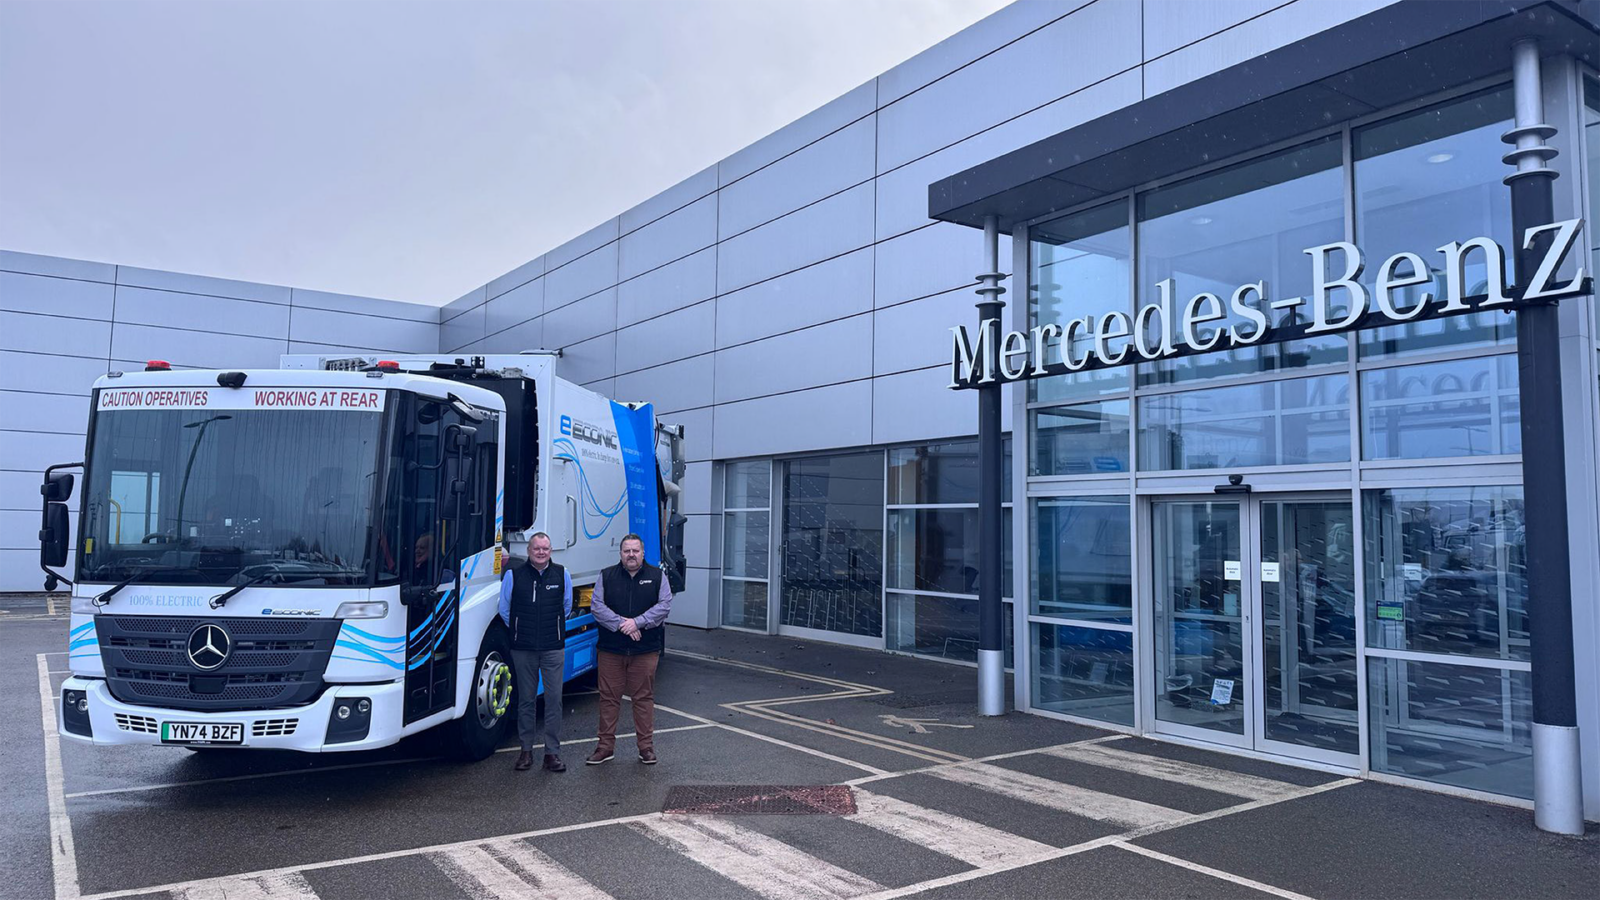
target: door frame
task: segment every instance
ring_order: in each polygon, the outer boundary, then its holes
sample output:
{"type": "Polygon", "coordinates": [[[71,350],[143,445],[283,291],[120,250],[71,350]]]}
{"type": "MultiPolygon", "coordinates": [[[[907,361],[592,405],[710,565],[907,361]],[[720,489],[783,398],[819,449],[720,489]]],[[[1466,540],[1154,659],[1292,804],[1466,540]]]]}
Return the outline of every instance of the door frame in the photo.
{"type": "Polygon", "coordinates": [[[768,634],[881,650],[886,648],[887,622],[886,596],[887,538],[887,451],[880,448],[827,451],[771,458],[770,555],[768,590],[768,634]],[[791,464],[812,459],[840,456],[876,456],[883,470],[879,502],[880,510],[879,525],[883,548],[880,553],[878,602],[880,610],[880,634],[876,636],[783,624],[783,599],[787,584],[787,523],[788,501],[786,492],[788,470],[791,464]]]}

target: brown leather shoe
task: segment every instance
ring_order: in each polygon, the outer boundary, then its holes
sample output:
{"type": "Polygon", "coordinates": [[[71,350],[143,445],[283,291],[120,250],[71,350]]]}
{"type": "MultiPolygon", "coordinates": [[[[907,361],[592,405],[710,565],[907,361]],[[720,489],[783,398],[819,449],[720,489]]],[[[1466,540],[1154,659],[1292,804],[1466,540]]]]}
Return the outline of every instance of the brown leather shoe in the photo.
{"type": "Polygon", "coordinates": [[[567,768],[558,755],[546,754],[543,761],[543,768],[548,771],[558,773],[565,772],[567,768]]]}
{"type": "Polygon", "coordinates": [[[639,759],[641,763],[648,765],[655,765],[658,761],[657,757],[653,749],[648,749],[639,751],[639,759]]]}
{"type": "Polygon", "coordinates": [[[614,755],[614,751],[597,747],[586,760],[586,765],[598,765],[612,759],[614,755]]]}
{"type": "Polygon", "coordinates": [[[533,755],[531,750],[522,750],[517,759],[514,766],[514,771],[525,771],[531,769],[533,765],[533,755]]]}

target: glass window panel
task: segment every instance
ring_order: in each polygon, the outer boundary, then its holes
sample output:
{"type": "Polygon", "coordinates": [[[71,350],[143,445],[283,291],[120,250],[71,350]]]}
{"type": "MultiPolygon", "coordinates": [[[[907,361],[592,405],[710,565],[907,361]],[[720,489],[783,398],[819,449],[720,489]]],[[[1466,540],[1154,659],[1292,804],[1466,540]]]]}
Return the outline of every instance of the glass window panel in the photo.
{"type": "MultiPolygon", "coordinates": [[[[1585,146],[1587,155],[1588,207],[1586,222],[1592,250],[1590,267],[1587,273],[1592,277],[1600,276],[1600,224],[1600,175],[1600,80],[1587,76],[1583,81],[1585,146]]],[[[1595,296],[1596,308],[1595,312],[1596,320],[1600,322],[1600,291],[1595,296]]],[[[1573,263],[1569,260],[1569,268],[1573,263]]]]}
{"type": "MultiPolygon", "coordinates": [[[[888,503],[892,504],[975,503],[979,502],[979,481],[978,448],[976,440],[922,446],[894,448],[889,451],[888,503]]],[[[1010,474],[1008,470],[1004,475],[1009,480],[1010,474]]]]}
{"type": "Polygon", "coordinates": [[[768,589],[767,583],[724,579],[722,583],[722,624],[764,631],[768,628],[767,615],[768,589]]]}
{"type": "Polygon", "coordinates": [[[1031,501],[1033,539],[1030,543],[1032,571],[1032,614],[1084,620],[1130,622],[1132,594],[1129,503],[1126,497],[1110,498],[1050,498],[1031,501]]]}
{"type": "Polygon", "coordinates": [[[1142,397],[1139,401],[1140,431],[1138,442],[1138,465],[1144,470],[1197,469],[1344,462],[1350,459],[1348,376],[1334,375],[1142,397]]]}
{"type": "Polygon", "coordinates": [[[1521,439],[1517,365],[1515,356],[1499,356],[1366,371],[1362,373],[1363,459],[1410,459],[1521,453],[1521,439]]]}
{"type": "Polygon", "coordinates": [[[1418,488],[1369,491],[1364,494],[1367,646],[1399,650],[1529,660],[1524,503],[1520,486],[1463,488],[1418,488]]]}
{"type": "Polygon", "coordinates": [[[782,586],[781,625],[881,637],[883,612],[883,536],[885,460],[881,451],[791,460],[784,464],[782,586]]]}
{"type": "Polygon", "coordinates": [[[767,578],[769,573],[770,535],[770,512],[730,512],[724,516],[724,543],[723,574],[731,576],[761,578],[767,578]]]}
{"type": "Polygon", "coordinates": [[[1376,771],[1528,799],[1533,795],[1531,732],[1532,705],[1530,673],[1425,662],[1368,657],[1368,704],[1371,768],[1376,771]]]}
{"type": "MultiPolygon", "coordinates": [[[[1099,315],[1110,310],[1128,310],[1130,301],[1130,234],[1127,202],[1116,202],[1045,223],[1030,229],[1030,325],[1065,325],[1073,319],[1099,315]]],[[[1128,369],[1116,368],[1033,380],[1028,383],[1029,401],[1049,401],[1085,398],[1128,389],[1128,369]]],[[[1090,347],[1076,331],[1073,354],[1080,359],[1090,347]]],[[[1059,359],[1060,339],[1051,340],[1046,358],[1059,359]]]]}
{"type": "MultiPolygon", "coordinates": [[[[891,592],[886,595],[887,613],[885,641],[887,649],[939,658],[976,662],[979,643],[978,602],[975,598],[951,598],[891,592]]],[[[1008,667],[1013,657],[1013,610],[1007,602],[1002,609],[1003,650],[1008,667]]]]}
{"type": "Polygon", "coordinates": [[[1162,720],[1233,734],[1245,734],[1245,704],[1254,686],[1248,683],[1244,661],[1246,602],[1239,577],[1242,561],[1242,505],[1235,501],[1173,501],[1152,504],[1156,716],[1162,720]]]}
{"type": "Polygon", "coordinates": [[[1078,475],[1125,472],[1129,470],[1129,401],[1111,400],[1096,403],[1036,409],[1029,412],[1034,452],[1030,467],[1031,475],[1078,475]]]}
{"type": "MultiPolygon", "coordinates": [[[[1159,281],[1173,278],[1172,315],[1181,316],[1184,303],[1202,291],[1216,295],[1227,312],[1229,299],[1238,285],[1266,281],[1268,300],[1310,295],[1312,269],[1303,249],[1344,239],[1343,154],[1338,137],[1331,137],[1142,194],[1138,197],[1139,307],[1157,301],[1159,281]]],[[[1340,362],[1347,358],[1347,336],[1326,335],[1297,341],[1257,346],[1140,364],[1140,384],[1171,383],[1340,362]]],[[[1276,311],[1257,303],[1278,324],[1310,317],[1308,304],[1276,311]]],[[[1217,326],[1249,322],[1231,314],[1217,326]]],[[[1151,336],[1160,335],[1160,328],[1149,328],[1151,336]]]]}
{"type": "Polygon", "coordinates": [[[1131,633],[1035,622],[1030,624],[1033,662],[1032,691],[1034,708],[1131,726],[1134,721],[1134,662],[1131,633]]]}
{"type": "Polygon", "coordinates": [[[889,511],[887,588],[969,594],[977,593],[979,510],[974,508],[898,509],[889,511]]]}
{"type": "Polygon", "coordinates": [[[730,509],[747,508],[769,508],[771,504],[771,488],[770,461],[758,461],[729,463],[726,468],[726,493],[724,508],[730,509]]]}
{"type": "MultiPolygon", "coordinates": [[[[1443,288],[1443,256],[1433,250],[1448,243],[1486,235],[1504,247],[1511,247],[1510,189],[1501,181],[1510,170],[1500,159],[1507,149],[1499,137],[1513,125],[1512,93],[1509,87],[1404,115],[1354,132],[1356,240],[1368,260],[1361,280],[1371,288],[1382,262],[1397,251],[1417,252],[1433,268],[1437,283],[1431,290],[1437,295],[1443,288]]],[[[1498,312],[1488,312],[1361,331],[1360,346],[1363,357],[1393,355],[1449,347],[1514,344],[1515,317],[1498,312]]],[[[1488,275],[1481,251],[1467,256],[1465,292],[1476,294],[1488,275]]],[[[1506,278],[1514,282],[1514,261],[1507,255],[1506,278]]]]}

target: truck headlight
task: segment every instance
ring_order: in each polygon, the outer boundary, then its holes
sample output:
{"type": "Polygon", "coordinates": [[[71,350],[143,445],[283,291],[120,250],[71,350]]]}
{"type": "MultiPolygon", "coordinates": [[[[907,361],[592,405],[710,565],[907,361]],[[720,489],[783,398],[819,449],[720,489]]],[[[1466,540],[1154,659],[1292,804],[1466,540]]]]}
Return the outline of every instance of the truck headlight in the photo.
{"type": "Polygon", "coordinates": [[[342,619],[369,619],[386,617],[388,612],[388,601],[350,601],[340,604],[335,613],[335,617],[342,619]]]}

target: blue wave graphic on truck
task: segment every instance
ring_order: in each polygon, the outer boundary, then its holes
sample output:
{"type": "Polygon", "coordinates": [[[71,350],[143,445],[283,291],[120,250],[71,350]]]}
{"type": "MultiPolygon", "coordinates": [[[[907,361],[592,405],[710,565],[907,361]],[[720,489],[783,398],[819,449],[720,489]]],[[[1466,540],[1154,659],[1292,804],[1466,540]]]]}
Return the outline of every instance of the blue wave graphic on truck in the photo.
{"type": "Polygon", "coordinates": [[[626,488],[615,502],[608,506],[598,501],[578,454],[578,450],[570,438],[558,438],[551,443],[555,458],[573,463],[577,468],[580,492],[579,504],[584,535],[591,539],[598,538],[606,532],[615,518],[623,511],[627,504],[627,493],[626,488]],[[592,519],[603,521],[598,530],[591,530],[590,523],[592,519]]]}

